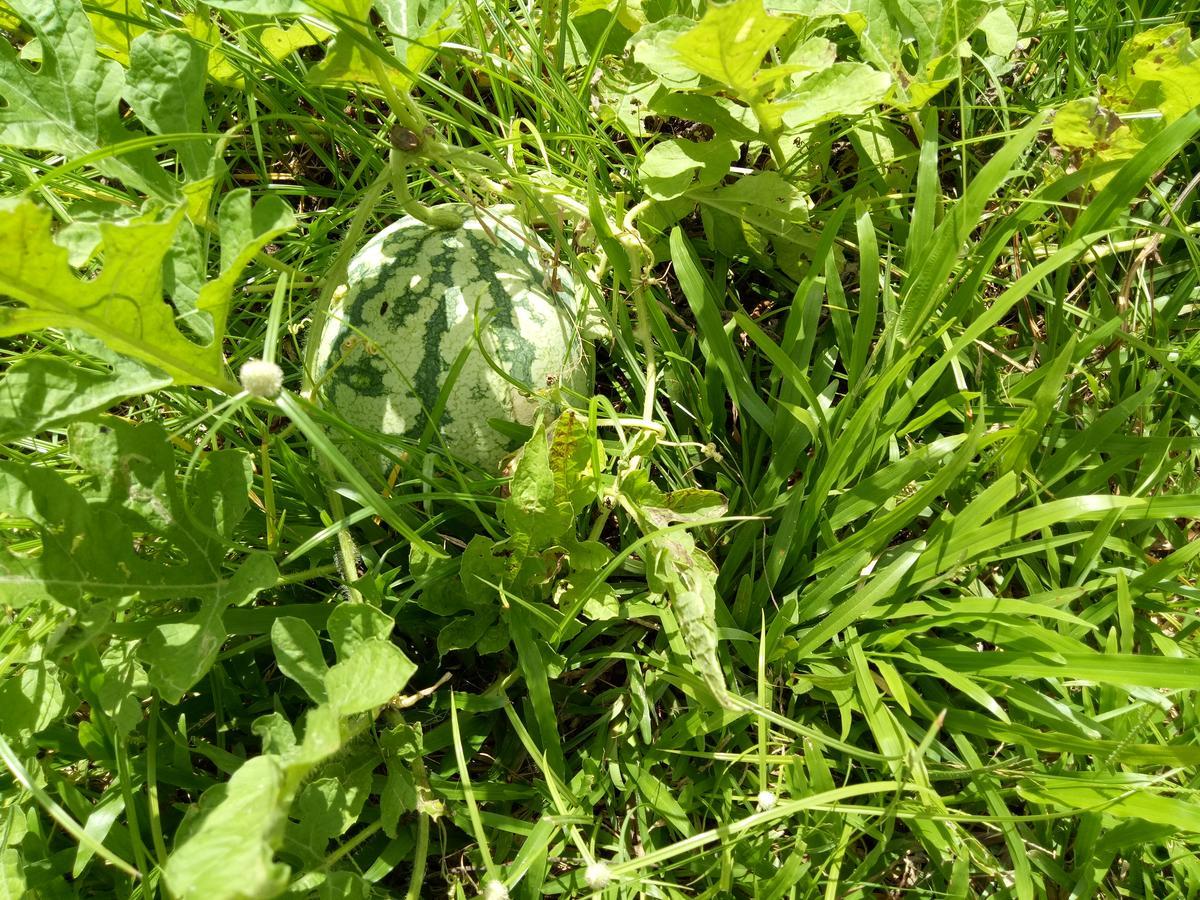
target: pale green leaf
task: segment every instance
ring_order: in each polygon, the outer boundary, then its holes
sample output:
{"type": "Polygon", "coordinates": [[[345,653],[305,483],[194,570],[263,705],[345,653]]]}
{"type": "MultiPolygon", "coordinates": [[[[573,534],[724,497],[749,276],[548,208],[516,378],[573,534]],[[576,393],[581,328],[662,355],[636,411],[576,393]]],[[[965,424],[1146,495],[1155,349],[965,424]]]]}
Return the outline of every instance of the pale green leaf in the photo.
{"type": "Polygon", "coordinates": [[[53,724],[61,715],[66,696],[61,684],[57,666],[47,661],[28,665],[19,674],[8,675],[0,686],[0,733],[12,739],[26,740],[53,724]]]}
{"type": "Polygon", "coordinates": [[[236,771],[228,783],[226,797],[207,817],[185,843],[172,854],[165,868],[165,875],[172,892],[184,900],[256,900],[277,895],[287,886],[289,866],[274,861],[274,850],[281,842],[294,787],[289,785],[284,768],[276,757],[267,755],[249,760],[236,771]]]}
{"type": "Polygon", "coordinates": [[[177,703],[211,668],[227,636],[220,617],[227,605],[246,601],[278,582],[278,572],[272,559],[265,553],[251,554],[229,581],[222,583],[220,597],[204,603],[200,611],[187,622],[158,625],[140,648],[140,657],[148,663],[150,680],[168,703],[177,703]]]}
{"type": "Polygon", "coordinates": [[[784,125],[791,130],[805,129],[836,116],[853,116],[863,112],[883,100],[892,82],[890,74],[860,63],[842,62],[833,65],[803,79],[796,88],[782,95],[769,107],[780,116],[784,125]]]}
{"type": "MultiPolygon", "coordinates": [[[[16,49],[8,40],[0,41],[0,96],[5,100],[0,112],[0,144],[64,154],[70,160],[134,137],[121,123],[119,104],[125,76],[119,63],[98,56],[93,26],[78,0],[12,0],[11,4],[39,38],[42,62],[36,71],[19,58],[16,49]]],[[[96,163],[101,171],[122,180],[131,187],[164,198],[174,197],[178,189],[147,151],[105,157],[96,163]]]]}
{"type": "Polygon", "coordinates": [[[674,42],[674,49],[682,61],[699,73],[740,91],[752,91],[754,77],[767,53],[791,27],[792,20],[766,13],[761,0],[735,0],[727,4],[710,6],[701,21],[674,42]]]}
{"type": "Polygon", "coordinates": [[[739,149],[735,142],[715,139],[700,143],[678,137],[657,144],[651,148],[639,168],[639,178],[648,195],[656,200],[670,200],[681,196],[692,188],[704,188],[718,183],[728,173],[730,164],[737,159],[739,149]]]}
{"type": "MultiPolygon", "coordinates": [[[[125,90],[125,97],[141,122],[158,135],[201,132],[205,116],[204,90],[207,67],[207,49],[182,31],[147,32],[135,38],[130,48],[130,63],[125,90]]],[[[210,144],[193,140],[179,141],[177,151],[186,178],[195,181],[206,176],[213,158],[210,144]]]]}
{"type": "Polygon", "coordinates": [[[309,624],[303,620],[289,616],[280,616],[273,624],[271,630],[271,640],[277,664],[283,674],[299,684],[313,701],[320,703],[326,701],[325,680],[328,668],[322,653],[318,637],[309,624]]]}
{"type": "Polygon", "coordinates": [[[374,639],[359,644],[349,658],[338,662],[325,675],[325,685],[331,707],[344,716],[368,711],[386,704],[403,690],[416,667],[399,648],[387,641],[374,639]]]}
{"type": "Polygon", "coordinates": [[[26,896],[26,880],[24,874],[24,865],[18,851],[12,847],[7,847],[0,851],[0,900],[19,900],[26,896]]]}
{"type": "Polygon", "coordinates": [[[700,79],[698,72],[685,62],[675,48],[675,42],[696,25],[695,21],[684,16],[672,15],[645,26],[630,39],[633,60],[650,71],[657,79],[647,95],[652,94],[658,83],[677,89],[693,88],[699,85],[700,79]]]}
{"type": "Polygon", "coordinates": [[[388,640],[391,635],[394,623],[393,619],[376,607],[366,603],[341,603],[333,611],[327,620],[326,627],[334,646],[338,660],[345,659],[352,655],[360,644],[372,640],[388,640]]]}
{"type": "Polygon", "coordinates": [[[555,474],[551,469],[549,449],[544,425],[539,423],[518,458],[510,486],[510,496],[504,503],[502,511],[505,522],[512,533],[527,535],[535,549],[549,546],[573,525],[574,517],[569,496],[561,496],[556,483],[555,474]]]}
{"type": "Polygon", "coordinates": [[[172,379],[131,359],[114,354],[92,339],[77,341],[108,368],[86,367],[81,360],[68,361],[48,354],[34,356],[9,368],[0,382],[0,441],[37,433],[93,411],[107,409],[122,400],[168,386],[172,379]]]}
{"type": "Polygon", "coordinates": [[[102,53],[128,66],[131,42],[139,35],[145,33],[145,27],[139,23],[147,18],[143,0],[92,0],[88,4],[88,16],[92,23],[96,42],[102,53]]]}
{"type": "Polygon", "coordinates": [[[984,35],[990,52],[998,56],[1007,57],[1016,49],[1019,38],[1019,32],[1017,24],[1007,10],[1002,5],[993,8],[983,16],[979,23],[979,29],[984,35]]]}
{"type": "Polygon", "coordinates": [[[78,328],[101,340],[111,349],[146,362],[170,375],[177,383],[217,386],[237,391],[225,369],[218,341],[202,347],[185,338],[176,326],[171,308],[163,302],[162,263],[183,213],[180,209],[163,222],[145,219],[122,225],[100,225],[104,263],[101,273],[88,282],[81,281],[69,266],[66,250],[50,239],[50,214],[28,198],[0,201],[0,291],[25,305],[0,308],[0,335],[6,336],[49,328],[78,328]]]}

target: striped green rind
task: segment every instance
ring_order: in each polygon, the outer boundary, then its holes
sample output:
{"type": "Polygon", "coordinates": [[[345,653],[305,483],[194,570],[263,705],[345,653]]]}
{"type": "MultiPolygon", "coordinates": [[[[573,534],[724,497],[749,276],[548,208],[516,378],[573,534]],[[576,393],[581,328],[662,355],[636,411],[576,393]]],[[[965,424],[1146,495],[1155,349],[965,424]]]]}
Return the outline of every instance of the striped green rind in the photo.
{"type": "Polygon", "coordinates": [[[411,217],[403,218],[371,239],[350,263],[345,290],[336,294],[315,355],[316,378],[326,405],[357,428],[413,438],[420,435],[460,352],[469,347],[469,354],[450,391],[438,427],[445,446],[462,459],[491,469],[515,447],[487,423],[490,418],[530,424],[556,385],[581,394],[589,393],[576,317],[574,286],[565,269],[553,270],[556,290],[547,289],[549,249],[536,234],[511,216],[460,206],[466,222],[458,229],[438,231],[411,217]],[[524,390],[513,385],[489,364],[488,357],[524,390]]]}

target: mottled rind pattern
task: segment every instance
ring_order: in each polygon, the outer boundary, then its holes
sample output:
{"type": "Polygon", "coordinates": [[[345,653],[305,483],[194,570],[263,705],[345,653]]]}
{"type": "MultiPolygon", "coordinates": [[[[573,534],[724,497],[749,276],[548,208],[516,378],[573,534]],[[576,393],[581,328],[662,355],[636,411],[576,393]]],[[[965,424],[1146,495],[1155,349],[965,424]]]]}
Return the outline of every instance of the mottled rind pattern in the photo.
{"type": "Polygon", "coordinates": [[[582,393],[587,393],[572,283],[564,269],[555,273],[557,292],[546,287],[549,250],[539,237],[516,219],[461,207],[466,223],[457,230],[436,230],[408,216],[373,237],[350,263],[345,289],[336,295],[315,356],[316,376],[327,405],[355,427],[396,435],[419,437],[460,352],[470,345],[468,356],[449,393],[439,429],[446,446],[462,459],[492,468],[513,448],[507,438],[488,425],[489,417],[531,424],[541,403],[549,385],[558,385],[582,393]],[[525,390],[515,387],[489,365],[487,355],[525,390]]]}

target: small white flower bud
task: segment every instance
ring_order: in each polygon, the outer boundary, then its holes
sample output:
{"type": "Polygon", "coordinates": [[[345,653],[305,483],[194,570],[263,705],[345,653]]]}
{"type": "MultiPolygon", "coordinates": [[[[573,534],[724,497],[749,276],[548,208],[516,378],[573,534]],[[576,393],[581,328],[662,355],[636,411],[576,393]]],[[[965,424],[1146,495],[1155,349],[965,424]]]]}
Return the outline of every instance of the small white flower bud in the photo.
{"type": "Polygon", "coordinates": [[[280,367],[274,363],[259,359],[253,359],[246,362],[242,367],[239,374],[242,387],[252,396],[264,399],[272,399],[278,396],[282,389],[283,379],[283,373],[280,367]]]}
{"type": "Polygon", "coordinates": [[[772,791],[762,790],[757,797],[757,805],[759,811],[766,811],[774,808],[777,803],[777,797],[772,791]]]}
{"type": "Polygon", "coordinates": [[[485,884],[483,892],[480,896],[485,900],[509,900],[509,892],[503,882],[493,879],[485,884]]]}
{"type": "Polygon", "coordinates": [[[612,874],[608,865],[600,861],[595,861],[587,866],[585,874],[585,881],[589,888],[595,891],[601,890],[608,886],[612,879],[612,874]]]}

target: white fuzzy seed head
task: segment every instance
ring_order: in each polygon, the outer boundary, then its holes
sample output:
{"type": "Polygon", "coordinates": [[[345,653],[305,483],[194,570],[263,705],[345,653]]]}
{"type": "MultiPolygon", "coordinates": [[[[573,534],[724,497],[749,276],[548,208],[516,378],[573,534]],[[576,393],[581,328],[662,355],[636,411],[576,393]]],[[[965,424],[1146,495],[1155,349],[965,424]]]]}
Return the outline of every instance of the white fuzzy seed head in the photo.
{"type": "Polygon", "coordinates": [[[597,861],[588,865],[585,872],[585,882],[591,890],[601,890],[609,885],[612,879],[612,874],[610,868],[603,862],[597,861]]]}
{"type": "Polygon", "coordinates": [[[493,879],[486,883],[480,896],[485,900],[509,900],[509,893],[503,882],[493,879]]]}
{"type": "Polygon", "coordinates": [[[264,399],[273,399],[282,391],[283,373],[280,367],[274,363],[259,359],[253,359],[246,362],[242,367],[239,374],[242,387],[252,396],[264,399]]]}
{"type": "Polygon", "coordinates": [[[760,811],[766,811],[772,809],[777,803],[777,797],[772,791],[762,790],[757,797],[757,806],[760,811]]]}

